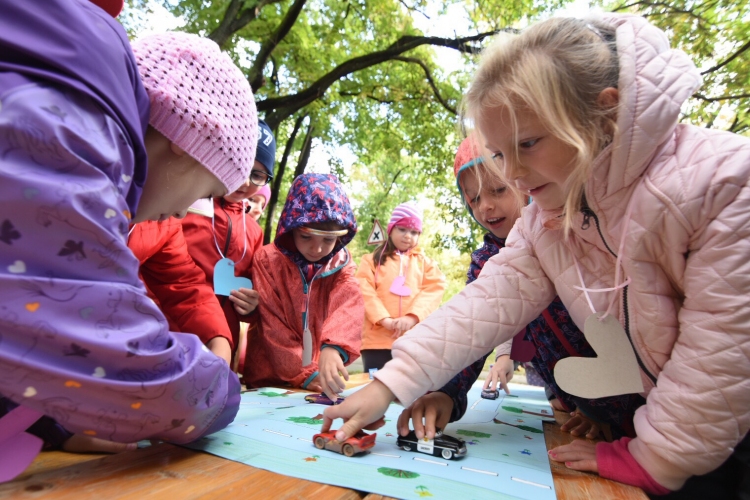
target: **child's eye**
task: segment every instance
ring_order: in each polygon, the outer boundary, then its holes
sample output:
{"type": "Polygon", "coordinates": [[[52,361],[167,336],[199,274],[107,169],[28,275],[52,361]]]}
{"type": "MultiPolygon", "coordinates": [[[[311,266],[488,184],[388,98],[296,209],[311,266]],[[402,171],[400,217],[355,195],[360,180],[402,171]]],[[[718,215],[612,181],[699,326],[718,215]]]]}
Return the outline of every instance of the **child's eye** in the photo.
{"type": "Polygon", "coordinates": [[[327,244],[330,244],[335,243],[336,239],[334,238],[327,238],[323,241],[327,244]]]}
{"type": "Polygon", "coordinates": [[[504,158],[503,157],[502,153],[498,152],[499,153],[495,153],[492,155],[492,159],[496,160],[500,160],[504,158]]]}
{"type": "Polygon", "coordinates": [[[493,192],[495,195],[499,195],[504,194],[507,188],[505,187],[500,187],[502,188],[497,188],[493,190],[493,192]]]}
{"type": "Polygon", "coordinates": [[[536,139],[532,139],[527,141],[521,142],[520,144],[522,148],[529,148],[534,146],[539,140],[537,137],[536,139]]]}

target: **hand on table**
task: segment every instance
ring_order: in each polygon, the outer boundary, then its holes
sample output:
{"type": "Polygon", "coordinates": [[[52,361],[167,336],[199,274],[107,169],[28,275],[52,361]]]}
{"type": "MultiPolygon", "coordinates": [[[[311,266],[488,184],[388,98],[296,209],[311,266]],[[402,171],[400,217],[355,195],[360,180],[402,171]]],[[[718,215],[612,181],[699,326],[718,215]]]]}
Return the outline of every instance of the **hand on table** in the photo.
{"type": "Polygon", "coordinates": [[[434,439],[436,432],[436,428],[444,429],[449,422],[452,411],[454,406],[453,401],[447,394],[438,391],[427,394],[416,400],[410,407],[403,410],[398,419],[397,425],[398,433],[402,436],[406,436],[410,430],[409,425],[409,421],[411,420],[417,438],[421,439],[425,436],[430,439],[434,439]]]}
{"type": "Polygon", "coordinates": [[[389,405],[394,399],[394,394],[379,380],[375,379],[369,384],[345,399],[344,403],[326,408],[323,413],[324,419],[321,432],[326,432],[330,430],[332,423],[335,419],[342,418],[345,422],[338,430],[335,437],[340,443],[357,433],[360,429],[374,430],[381,427],[385,424],[383,417],[389,405]]]}
{"type": "Polygon", "coordinates": [[[554,448],[548,452],[551,459],[558,462],[564,462],[567,467],[574,470],[592,472],[598,473],[598,468],[596,460],[596,444],[582,439],[577,439],[571,443],[554,448]]]}
{"type": "Polygon", "coordinates": [[[241,315],[245,315],[249,314],[255,310],[259,303],[259,293],[257,290],[245,288],[241,288],[238,290],[232,290],[229,299],[232,303],[237,313],[241,315]]]}
{"type": "Polygon", "coordinates": [[[500,387],[508,394],[511,394],[507,384],[512,378],[514,371],[514,364],[509,355],[501,355],[496,360],[492,367],[483,387],[485,389],[495,389],[498,382],[500,383],[500,387]]]}
{"type": "Polygon", "coordinates": [[[339,351],[332,347],[324,347],[321,351],[318,363],[318,368],[319,374],[313,381],[317,381],[321,388],[321,392],[325,393],[327,397],[335,402],[339,393],[345,390],[345,385],[344,380],[349,380],[349,374],[345,367],[339,351]],[[344,379],[339,375],[343,375],[344,379]]]}
{"type": "Polygon", "coordinates": [[[594,439],[598,437],[602,429],[600,423],[588,417],[578,410],[571,413],[571,418],[561,426],[561,430],[565,432],[569,432],[574,436],[584,436],[589,439],[594,439]]]}

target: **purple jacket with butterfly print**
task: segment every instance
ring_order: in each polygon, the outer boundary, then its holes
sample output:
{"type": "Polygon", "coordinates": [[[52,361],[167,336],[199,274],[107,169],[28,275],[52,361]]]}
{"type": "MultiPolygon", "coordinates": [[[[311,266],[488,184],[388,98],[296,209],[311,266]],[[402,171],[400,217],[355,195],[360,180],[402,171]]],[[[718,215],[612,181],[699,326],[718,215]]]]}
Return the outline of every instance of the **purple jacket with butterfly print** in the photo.
{"type": "Polygon", "coordinates": [[[123,442],[154,438],[186,443],[223,427],[233,420],[239,405],[239,382],[226,363],[207,351],[195,335],[169,333],[166,319],[150,299],[138,277],[138,261],[127,247],[128,221],[137,204],[147,165],[143,138],[148,116],[148,103],[125,32],[119,24],[94,5],[78,0],[46,0],[42,9],[39,3],[0,0],[0,147],[0,395],[51,416],[71,431],[123,442]]]}

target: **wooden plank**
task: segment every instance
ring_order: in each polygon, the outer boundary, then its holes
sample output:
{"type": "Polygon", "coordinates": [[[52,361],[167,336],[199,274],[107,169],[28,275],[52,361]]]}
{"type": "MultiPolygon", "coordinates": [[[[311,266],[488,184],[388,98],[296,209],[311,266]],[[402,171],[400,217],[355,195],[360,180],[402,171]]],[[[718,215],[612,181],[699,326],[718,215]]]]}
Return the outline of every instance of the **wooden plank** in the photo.
{"type": "Polygon", "coordinates": [[[168,444],[162,444],[130,452],[100,457],[81,455],[72,458],[63,452],[46,452],[20,478],[0,486],[0,498],[53,498],[63,500],[79,500],[83,497],[95,497],[113,500],[124,498],[216,498],[230,493],[239,494],[248,499],[283,498],[314,498],[324,500],[360,500],[364,494],[353,490],[284,476],[217,457],[168,444]]]}
{"type": "MultiPolygon", "coordinates": [[[[648,500],[646,494],[639,488],[602,478],[598,474],[576,471],[569,469],[563,464],[549,459],[558,500],[579,500],[600,499],[623,500],[648,500]]],[[[556,423],[544,422],[544,433],[547,450],[572,442],[575,438],[568,433],[561,431],[560,425],[570,417],[567,413],[555,411],[556,423]]]]}

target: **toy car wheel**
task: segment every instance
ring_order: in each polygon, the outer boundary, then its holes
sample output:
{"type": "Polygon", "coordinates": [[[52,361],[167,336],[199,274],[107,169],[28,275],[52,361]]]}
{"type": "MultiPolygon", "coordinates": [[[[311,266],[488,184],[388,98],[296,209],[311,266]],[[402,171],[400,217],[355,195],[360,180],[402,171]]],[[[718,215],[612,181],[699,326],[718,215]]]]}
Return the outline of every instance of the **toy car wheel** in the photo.
{"type": "Polygon", "coordinates": [[[325,439],[321,437],[317,437],[319,438],[316,438],[314,444],[316,448],[321,449],[321,450],[325,448],[325,439]]]}
{"type": "Polygon", "coordinates": [[[410,445],[404,445],[403,444],[402,449],[406,451],[411,451],[412,449],[410,445]]]}
{"type": "Polygon", "coordinates": [[[352,457],[355,453],[355,451],[352,445],[350,444],[345,444],[342,449],[342,453],[346,456],[348,457],[352,457]]]}
{"type": "Polygon", "coordinates": [[[443,449],[441,454],[444,459],[449,460],[453,457],[453,453],[451,450],[447,449],[443,449]]]}

